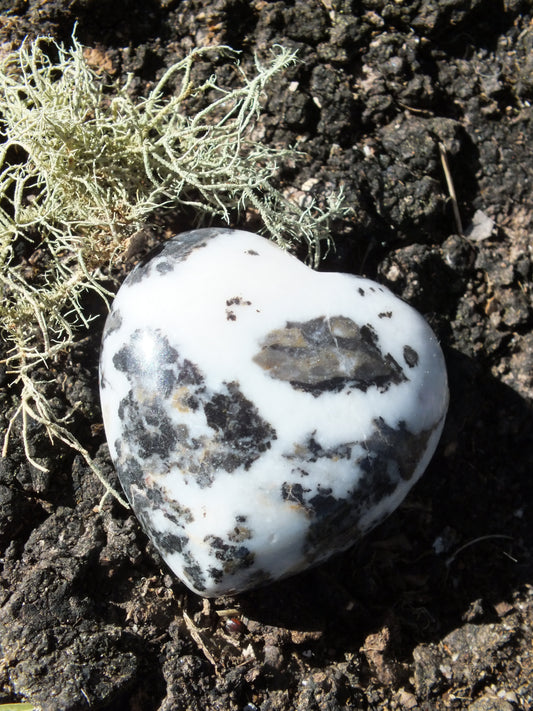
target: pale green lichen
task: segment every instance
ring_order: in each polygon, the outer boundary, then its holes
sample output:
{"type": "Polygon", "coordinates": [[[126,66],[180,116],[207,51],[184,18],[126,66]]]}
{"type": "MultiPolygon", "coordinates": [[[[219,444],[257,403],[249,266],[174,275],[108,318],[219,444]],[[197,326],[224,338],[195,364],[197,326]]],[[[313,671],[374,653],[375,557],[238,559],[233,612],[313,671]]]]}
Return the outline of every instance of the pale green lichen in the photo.
{"type": "Polygon", "coordinates": [[[37,468],[42,466],[30,456],[27,439],[28,417],[42,424],[51,438],[57,437],[82,453],[95,472],[99,473],[88,453],[69,430],[68,421],[59,421],[43,396],[43,385],[34,376],[36,365],[51,363],[75,343],[81,327],[86,327],[93,316],[82,308],[80,297],[89,289],[108,299],[110,295],[102,285],[104,274],[125,255],[130,237],[148,223],[155,209],[194,208],[198,214],[229,219],[247,210],[254,210],[263,221],[265,233],[284,247],[307,243],[310,262],[317,264],[322,244],[328,245],[330,220],[342,213],[341,196],[332,196],[327,210],[320,210],[312,200],[303,207],[287,199],[271,182],[279,161],[295,157],[293,149],[275,150],[252,138],[266,83],[295,60],[294,52],[275,46],[269,64],[256,63],[256,74],[249,78],[238,65],[236,52],[227,47],[198,48],[168,69],[146,98],[133,98],[128,85],[109,86],[85,60],[83,48],[73,36],[71,49],[44,38],[25,44],[0,60],[0,236],[1,326],[7,349],[7,369],[20,384],[20,402],[10,422],[4,444],[4,454],[13,424],[20,414],[26,455],[37,468]],[[214,75],[202,83],[192,80],[195,60],[209,61],[223,57],[233,63],[239,80],[236,88],[220,87],[214,75]]]}

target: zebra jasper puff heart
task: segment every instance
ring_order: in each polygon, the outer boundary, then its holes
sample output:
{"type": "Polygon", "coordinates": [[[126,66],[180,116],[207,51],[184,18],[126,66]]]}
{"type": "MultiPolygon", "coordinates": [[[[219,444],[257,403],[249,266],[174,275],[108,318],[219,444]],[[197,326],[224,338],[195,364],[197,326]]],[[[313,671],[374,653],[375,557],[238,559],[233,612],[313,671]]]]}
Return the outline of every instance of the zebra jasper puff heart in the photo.
{"type": "Polygon", "coordinates": [[[259,235],[228,229],[203,229],[181,234],[167,242],[157,254],[133,270],[118,292],[105,326],[101,359],[101,402],[110,452],[129,502],[154,545],[172,570],[192,590],[206,597],[238,592],[302,571],[345,549],[394,510],[423,473],[439,440],[448,404],[447,376],[442,353],[433,331],[416,311],[376,282],[345,274],[316,272],[259,235]]]}

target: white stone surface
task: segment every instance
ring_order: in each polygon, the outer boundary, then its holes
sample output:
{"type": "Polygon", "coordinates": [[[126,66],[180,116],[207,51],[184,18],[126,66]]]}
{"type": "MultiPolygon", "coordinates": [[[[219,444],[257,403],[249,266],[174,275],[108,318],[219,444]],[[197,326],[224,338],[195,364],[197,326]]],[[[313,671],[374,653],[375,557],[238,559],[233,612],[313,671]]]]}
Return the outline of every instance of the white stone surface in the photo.
{"type": "Polygon", "coordinates": [[[424,471],[436,447],[444,421],[448,400],[446,369],[439,343],[422,317],[383,286],[351,275],[315,272],[262,237],[241,230],[209,229],[185,233],[170,240],[158,254],[132,272],[117,294],[104,331],[101,364],[101,402],[110,451],[127,496],[143,526],[169,566],[187,586],[205,597],[237,592],[301,571],[345,549],[394,510],[424,471]]]}

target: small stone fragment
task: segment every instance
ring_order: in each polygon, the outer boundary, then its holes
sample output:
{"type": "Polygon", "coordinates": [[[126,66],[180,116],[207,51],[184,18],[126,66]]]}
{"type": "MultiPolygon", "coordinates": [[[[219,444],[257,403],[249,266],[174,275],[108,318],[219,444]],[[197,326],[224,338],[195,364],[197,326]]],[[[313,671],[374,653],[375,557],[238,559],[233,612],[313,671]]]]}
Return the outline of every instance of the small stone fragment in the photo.
{"type": "Polygon", "coordinates": [[[173,571],[192,590],[206,597],[235,593],[297,573],[345,549],[392,512],[423,473],[439,440],[448,404],[447,376],[441,349],[431,330],[418,313],[379,284],[352,275],[315,272],[261,236],[229,229],[204,229],[181,234],[167,242],[154,257],[136,267],[118,292],[104,330],[100,375],[102,409],[110,451],[126,495],[149,537],[173,571]]]}

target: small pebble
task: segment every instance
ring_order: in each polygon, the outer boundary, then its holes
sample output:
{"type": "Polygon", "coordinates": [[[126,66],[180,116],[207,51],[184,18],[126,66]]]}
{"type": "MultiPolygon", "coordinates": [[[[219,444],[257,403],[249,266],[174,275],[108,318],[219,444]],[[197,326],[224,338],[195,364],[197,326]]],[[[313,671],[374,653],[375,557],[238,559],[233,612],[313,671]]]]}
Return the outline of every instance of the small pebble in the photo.
{"type": "Polygon", "coordinates": [[[343,551],[397,508],[427,466],[440,437],[448,404],[447,376],[443,356],[435,335],[417,312],[378,283],[346,274],[315,272],[261,236],[231,229],[202,229],[178,235],[132,271],[118,292],[104,329],[100,375],[103,416],[110,451],[127,498],[150,538],[174,573],[192,590],[206,597],[237,593],[294,574],[343,551]]]}

